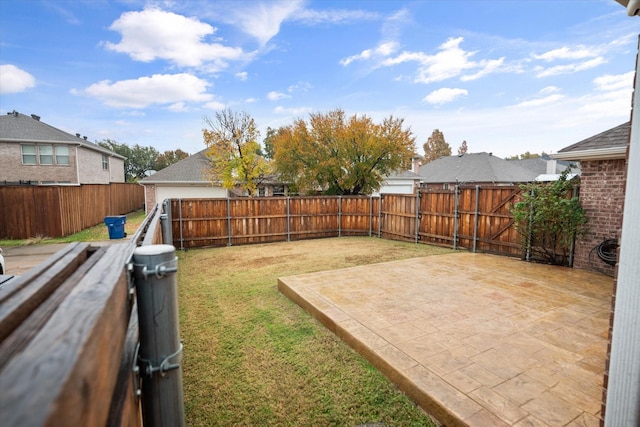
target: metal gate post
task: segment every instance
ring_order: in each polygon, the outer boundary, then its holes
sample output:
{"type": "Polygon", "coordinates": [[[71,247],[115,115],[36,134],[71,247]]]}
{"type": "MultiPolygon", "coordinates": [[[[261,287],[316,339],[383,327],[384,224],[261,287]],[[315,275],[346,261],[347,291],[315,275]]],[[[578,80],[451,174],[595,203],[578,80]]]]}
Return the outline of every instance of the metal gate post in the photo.
{"type": "Polygon", "coordinates": [[[182,381],[182,344],[179,338],[179,328],[177,294],[177,261],[175,249],[172,245],[149,245],[136,248],[133,253],[134,277],[137,295],[140,338],[140,345],[138,353],[138,364],[142,381],[142,409],[144,425],[159,427],[184,426],[184,411],[182,381]]]}

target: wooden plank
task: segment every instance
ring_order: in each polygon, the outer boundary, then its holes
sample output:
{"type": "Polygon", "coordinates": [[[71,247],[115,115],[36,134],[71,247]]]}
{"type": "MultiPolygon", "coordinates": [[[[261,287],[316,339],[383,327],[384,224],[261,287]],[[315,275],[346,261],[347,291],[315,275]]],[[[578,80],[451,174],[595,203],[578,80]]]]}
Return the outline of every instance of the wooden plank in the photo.
{"type": "Polygon", "coordinates": [[[85,243],[73,243],[50,257],[38,266],[4,287],[0,297],[0,341],[4,340],[10,334],[47,298],[55,291],[58,286],[72,274],[78,266],[86,261],[89,245],[85,243]]]}
{"type": "Polygon", "coordinates": [[[116,381],[129,315],[127,282],[124,268],[127,252],[117,245],[110,246],[93,268],[85,275],[23,352],[21,357],[12,359],[0,373],[0,384],[12,384],[7,388],[3,387],[0,403],[0,417],[5,425],[14,427],[41,426],[104,426],[108,417],[109,405],[104,403],[110,401],[116,381]]]}
{"type": "MultiPolygon", "coordinates": [[[[57,309],[62,302],[71,291],[79,279],[87,273],[96,263],[106,250],[106,248],[91,248],[87,250],[88,259],[75,270],[68,279],[63,282],[48,295],[39,295],[45,298],[36,308],[27,314],[28,316],[4,339],[0,343],[0,369],[7,364],[9,360],[24,349],[57,309]]],[[[23,288],[23,292],[29,291],[23,288]]]]}

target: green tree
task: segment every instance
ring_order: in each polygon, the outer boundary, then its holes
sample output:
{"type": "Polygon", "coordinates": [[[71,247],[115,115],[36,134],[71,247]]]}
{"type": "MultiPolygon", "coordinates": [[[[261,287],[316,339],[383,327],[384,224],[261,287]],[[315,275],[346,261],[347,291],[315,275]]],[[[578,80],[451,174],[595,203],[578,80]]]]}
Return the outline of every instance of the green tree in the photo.
{"type": "Polygon", "coordinates": [[[458,149],[458,155],[462,155],[467,153],[468,152],[468,148],[466,140],[464,140],[461,145],[458,149]]]}
{"type": "Polygon", "coordinates": [[[348,118],[340,108],[324,114],[320,113],[311,114],[308,122],[298,119],[290,126],[280,128],[274,133],[270,142],[273,147],[275,166],[281,178],[290,182],[292,190],[304,193],[311,193],[321,191],[326,194],[350,195],[355,194],[368,194],[380,188],[385,176],[404,167],[408,167],[415,148],[415,140],[410,129],[403,129],[403,120],[392,116],[383,120],[381,124],[375,124],[370,117],[354,115],[348,118]]]}
{"type": "Polygon", "coordinates": [[[525,153],[504,158],[506,159],[504,160],[520,160],[533,159],[543,157],[547,155],[544,151],[540,154],[535,153],[531,153],[527,150],[525,153]]]}
{"type": "Polygon", "coordinates": [[[203,135],[204,141],[208,148],[207,155],[211,160],[211,167],[209,171],[209,178],[216,183],[221,181],[224,188],[231,189],[239,186],[252,198],[260,182],[269,171],[269,165],[261,154],[261,148],[258,140],[259,134],[254,119],[245,112],[239,113],[227,109],[216,113],[215,119],[204,118],[209,129],[203,129],[203,135]]]}
{"type": "Polygon", "coordinates": [[[423,148],[425,153],[422,164],[426,164],[441,157],[451,155],[451,148],[446,141],[443,133],[438,129],[434,129],[431,136],[428,139],[426,143],[424,143],[423,148]]]}
{"type": "Polygon", "coordinates": [[[107,139],[97,143],[102,147],[110,150],[125,157],[124,165],[125,169],[125,180],[128,182],[135,182],[147,176],[147,171],[151,170],[155,170],[155,165],[158,155],[158,151],[152,147],[144,147],[137,144],[131,148],[126,144],[117,142],[109,139],[107,139]]]}
{"type": "Polygon", "coordinates": [[[189,153],[186,152],[180,149],[175,150],[167,150],[162,153],[158,154],[155,162],[154,169],[157,171],[161,170],[171,165],[189,157],[189,153]]]}
{"type": "Polygon", "coordinates": [[[568,177],[571,168],[567,168],[556,182],[548,183],[533,183],[521,185],[521,200],[511,208],[516,229],[520,235],[523,251],[528,252],[535,258],[539,258],[553,264],[566,266],[571,248],[576,237],[584,234],[587,230],[586,226],[588,219],[584,210],[580,205],[578,197],[572,196],[576,183],[568,177]]]}

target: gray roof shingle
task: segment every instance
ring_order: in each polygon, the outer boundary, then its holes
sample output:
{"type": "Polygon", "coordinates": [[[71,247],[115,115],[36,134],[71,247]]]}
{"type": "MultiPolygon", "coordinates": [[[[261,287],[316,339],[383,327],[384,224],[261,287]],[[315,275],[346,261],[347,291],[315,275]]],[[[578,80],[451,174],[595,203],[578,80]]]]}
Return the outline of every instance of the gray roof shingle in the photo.
{"type": "Polygon", "coordinates": [[[422,181],[426,183],[452,183],[456,182],[465,183],[477,182],[492,183],[532,182],[539,174],[534,171],[527,169],[495,156],[490,153],[482,153],[470,153],[462,155],[441,157],[420,167],[419,174],[423,177],[422,181]]]}
{"type": "Polygon", "coordinates": [[[159,171],[152,175],[141,180],[140,184],[189,182],[198,183],[211,182],[206,179],[204,171],[210,166],[210,161],[206,156],[207,148],[190,156],[159,171]]]}
{"type": "Polygon", "coordinates": [[[593,136],[590,137],[564,148],[558,151],[558,153],[563,153],[590,150],[611,148],[618,147],[625,147],[628,141],[630,130],[630,121],[622,124],[593,136]]]}
{"type": "Polygon", "coordinates": [[[42,142],[76,144],[92,150],[101,152],[119,158],[124,159],[124,157],[114,152],[89,141],[77,135],[73,135],[40,121],[40,117],[34,115],[28,116],[24,114],[14,111],[4,115],[0,115],[0,141],[9,142],[42,142]]]}

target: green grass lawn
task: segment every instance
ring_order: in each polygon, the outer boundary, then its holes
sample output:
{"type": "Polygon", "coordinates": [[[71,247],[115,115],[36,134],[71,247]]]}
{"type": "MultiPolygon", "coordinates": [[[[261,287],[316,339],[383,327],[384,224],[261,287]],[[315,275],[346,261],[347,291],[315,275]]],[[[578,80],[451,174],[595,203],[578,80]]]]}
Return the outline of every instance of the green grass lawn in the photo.
{"type": "Polygon", "coordinates": [[[179,297],[181,333],[185,348],[183,367],[186,419],[189,426],[283,425],[288,426],[356,426],[369,424],[391,426],[424,426],[434,425],[426,414],[362,357],[294,303],[277,291],[277,277],[450,252],[436,247],[362,237],[313,240],[294,242],[195,250],[179,253],[179,297]]]}
{"type": "MultiPolygon", "coordinates": [[[[51,238],[44,236],[40,236],[29,239],[22,239],[10,240],[8,239],[0,240],[0,247],[15,246],[34,244],[59,243],[84,242],[100,241],[109,240],[108,230],[105,224],[102,223],[86,229],[79,232],[65,237],[51,238]]],[[[125,232],[129,235],[133,235],[144,220],[145,216],[144,210],[139,210],[126,215],[125,232]]]]}

